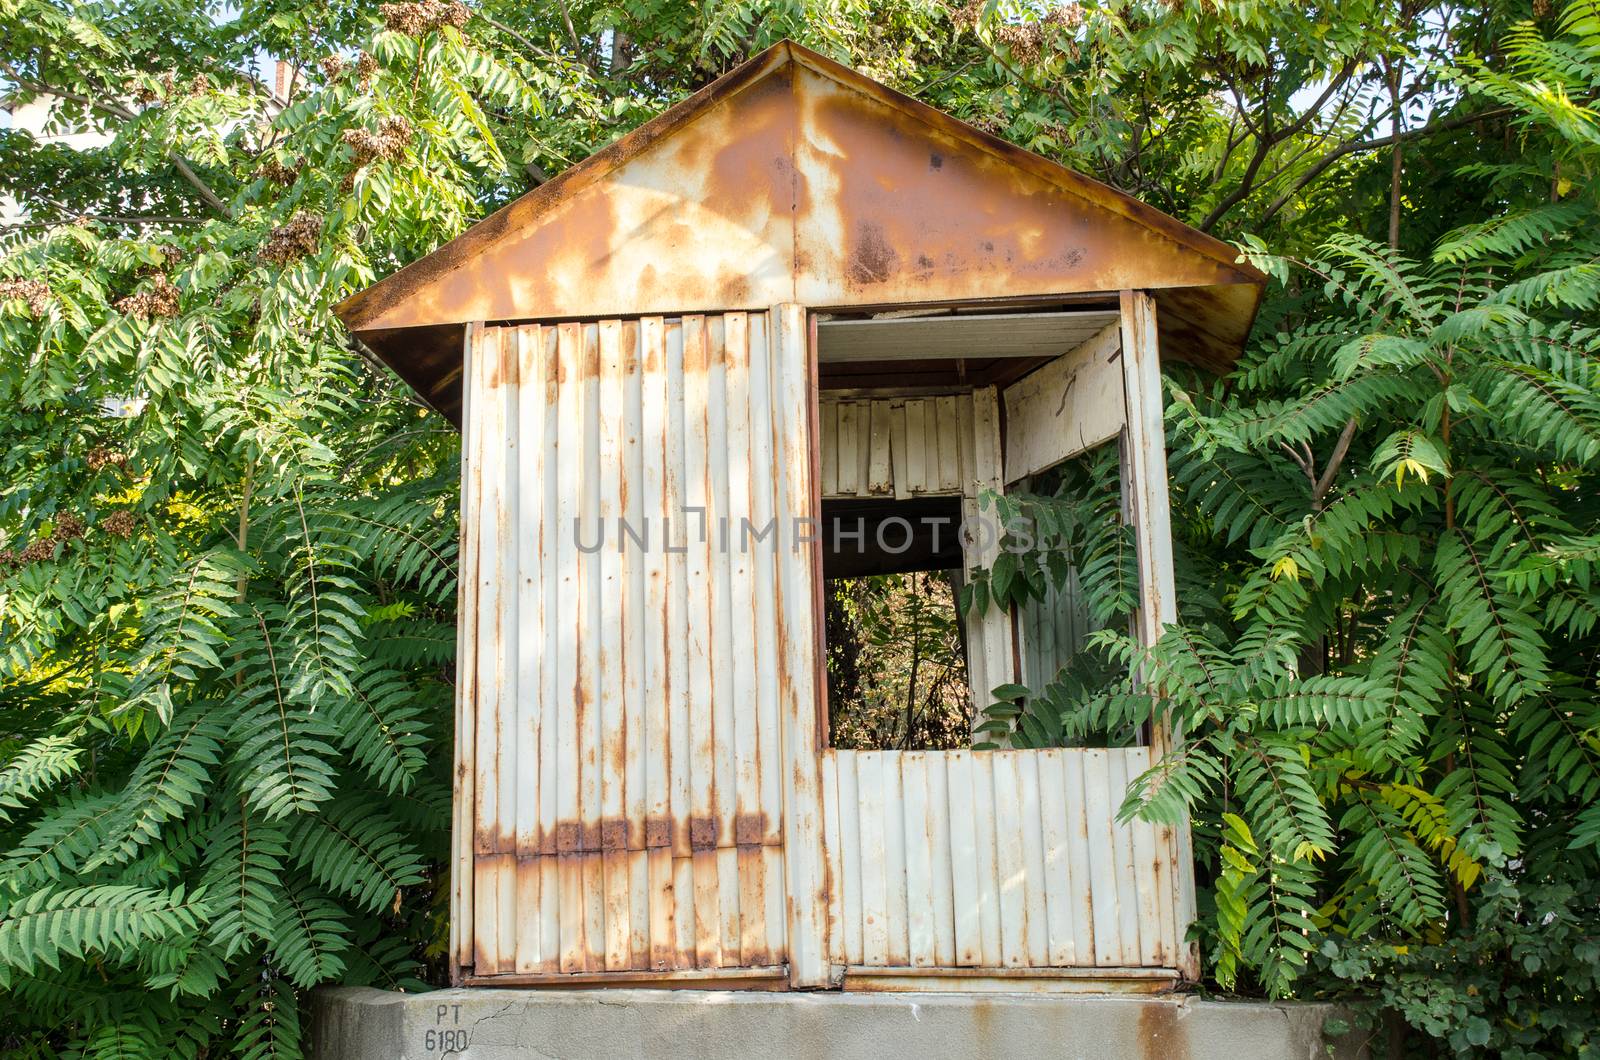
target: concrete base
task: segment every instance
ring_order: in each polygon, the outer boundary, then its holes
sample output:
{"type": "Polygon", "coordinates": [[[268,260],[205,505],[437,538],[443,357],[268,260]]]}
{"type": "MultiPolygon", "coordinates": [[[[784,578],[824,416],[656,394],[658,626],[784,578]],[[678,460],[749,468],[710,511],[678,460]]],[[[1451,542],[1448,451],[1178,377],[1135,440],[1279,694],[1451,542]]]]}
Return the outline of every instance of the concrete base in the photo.
{"type": "Polygon", "coordinates": [[[360,987],[321,990],[314,999],[313,1056],[318,1060],[417,1060],[454,1056],[460,1060],[621,1060],[811,1060],[917,1060],[998,1058],[1112,1060],[1301,1060],[1362,1055],[1356,1042],[1324,1040],[1322,1025],[1337,1010],[1331,1005],[1205,1001],[1189,997],[787,993],[628,989],[542,991],[478,988],[405,995],[360,987]]]}

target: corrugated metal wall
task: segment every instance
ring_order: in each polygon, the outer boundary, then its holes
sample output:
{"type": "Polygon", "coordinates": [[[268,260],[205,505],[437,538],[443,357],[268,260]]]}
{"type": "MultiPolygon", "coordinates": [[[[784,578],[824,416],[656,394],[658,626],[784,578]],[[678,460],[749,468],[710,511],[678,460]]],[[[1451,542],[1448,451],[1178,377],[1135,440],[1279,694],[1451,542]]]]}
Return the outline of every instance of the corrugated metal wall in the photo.
{"type": "Polygon", "coordinates": [[[1171,969],[1177,961],[1172,830],[1144,821],[1119,824],[1114,819],[1129,781],[1151,766],[1149,747],[1029,751],[828,751],[822,762],[827,843],[836,889],[829,910],[834,962],[860,968],[1066,968],[1171,969]]]}
{"type": "Polygon", "coordinates": [[[765,968],[783,965],[788,955],[785,861],[785,716],[814,717],[814,676],[809,661],[812,635],[812,551],[770,538],[742,549],[745,520],[758,529],[811,494],[804,346],[774,341],[768,313],[727,314],[475,329],[469,339],[463,614],[461,761],[469,794],[471,849],[457,852],[473,869],[457,893],[457,960],[475,976],[765,968]]]}
{"type": "Polygon", "coordinates": [[[1076,570],[1069,570],[1066,581],[1058,587],[1053,583],[1048,584],[1041,599],[1028,599],[1017,606],[1016,623],[1022,667],[1021,683],[1032,689],[1041,689],[1055,679],[1060,669],[1068,664],[1082,645],[1091,628],[1090,617],[1080,589],[1076,570]]]}
{"type": "Polygon", "coordinates": [[[825,498],[845,497],[961,495],[974,475],[974,469],[964,467],[962,457],[971,447],[963,438],[971,435],[972,394],[959,394],[906,398],[844,398],[823,394],[819,402],[822,490],[825,498]]]}

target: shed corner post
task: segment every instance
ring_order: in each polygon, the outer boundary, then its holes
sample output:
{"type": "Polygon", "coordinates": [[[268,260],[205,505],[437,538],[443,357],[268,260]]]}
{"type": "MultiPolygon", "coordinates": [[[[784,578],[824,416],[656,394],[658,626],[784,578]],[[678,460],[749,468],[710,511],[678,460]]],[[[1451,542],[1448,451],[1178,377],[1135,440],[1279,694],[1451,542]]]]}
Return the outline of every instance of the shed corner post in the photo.
{"type": "Polygon", "coordinates": [[[451,897],[449,940],[449,965],[451,984],[458,987],[471,972],[474,949],[473,900],[475,806],[476,650],[477,513],[479,497],[473,446],[483,444],[475,421],[474,379],[482,361],[476,354],[484,339],[484,322],[471,322],[464,328],[462,383],[456,661],[455,680],[455,743],[452,812],[451,897]]]}
{"type": "Polygon", "coordinates": [[[782,718],[783,823],[790,985],[798,989],[824,989],[832,985],[827,920],[831,882],[824,848],[821,773],[822,746],[819,623],[820,538],[814,522],[819,516],[815,406],[816,357],[806,307],[793,302],[772,306],[770,335],[774,393],[774,419],[779,426],[776,450],[783,487],[781,514],[793,530],[789,547],[784,549],[780,532],[781,605],[780,622],[784,633],[782,718]],[[810,525],[811,533],[802,535],[799,528],[810,525]]]}
{"type": "MultiPolygon", "coordinates": [[[[1135,622],[1139,641],[1147,646],[1159,639],[1165,626],[1177,621],[1171,528],[1156,307],[1153,296],[1146,290],[1122,290],[1119,298],[1124,393],[1126,406],[1126,503],[1134,525],[1140,578],[1140,603],[1135,622]]],[[[1198,945],[1184,940],[1195,917],[1195,884],[1190,826],[1187,820],[1172,829],[1167,855],[1171,859],[1177,971],[1187,980],[1198,981],[1200,972],[1198,945]]],[[[1174,732],[1169,718],[1151,726],[1151,757],[1158,758],[1169,752],[1182,734],[1174,732]]]]}

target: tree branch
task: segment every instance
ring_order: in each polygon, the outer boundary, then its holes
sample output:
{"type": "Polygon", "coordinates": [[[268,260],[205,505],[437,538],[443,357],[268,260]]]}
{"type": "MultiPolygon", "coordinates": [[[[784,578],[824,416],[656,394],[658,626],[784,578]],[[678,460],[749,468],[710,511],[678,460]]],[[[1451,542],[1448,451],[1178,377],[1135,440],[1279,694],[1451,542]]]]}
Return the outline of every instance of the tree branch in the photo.
{"type": "Polygon", "coordinates": [[[1214,207],[1197,226],[1203,231],[1207,231],[1228,212],[1255,191],[1255,178],[1274,147],[1300,132],[1320,111],[1329,98],[1346,83],[1356,68],[1355,60],[1349,60],[1330,81],[1322,93],[1293,121],[1281,130],[1273,131],[1270,109],[1265,110],[1259,130],[1241,110],[1240,117],[1257,138],[1257,148],[1237,186],[1214,207]]]}
{"type": "Polygon", "coordinates": [[[1348,452],[1357,424],[1355,417],[1351,417],[1345,424],[1321,477],[1314,483],[1312,500],[1314,509],[1320,510],[1322,500],[1331,486],[1334,478],[1348,452]]]}
{"type": "Polygon", "coordinates": [[[1,230],[19,230],[42,229],[72,225],[84,222],[124,225],[190,225],[207,223],[204,219],[176,216],[130,216],[82,215],[75,218],[65,220],[42,222],[11,222],[0,225],[1,230]]]}
{"type": "MultiPolygon", "coordinates": [[[[75,102],[100,111],[125,122],[134,120],[137,116],[134,112],[119,104],[38,82],[24,76],[10,63],[0,58],[0,67],[17,86],[33,92],[75,102]]],[[[176,151],[168,151],[167,156],[179,173],[197,192],[207,205],[225,217],[231,217],[231,212],[226,204],[176,151]]]]}
{"type": "Polygon", "coordinates": [[[1503,116],[1515,112],[1515,107],[1499,107],[1441,120],[1395,134],[1359,141],[1346,142],[1328,153],[1303,174],[1277,199],[1272,202],[1256,221],[1260,222],[1269,219],[1285,206],[1297,193],[1319,176],[1337,160],[1348,155],[1380,149],[1400,141],[1460,128],[1481,121],[1503,116]]]}

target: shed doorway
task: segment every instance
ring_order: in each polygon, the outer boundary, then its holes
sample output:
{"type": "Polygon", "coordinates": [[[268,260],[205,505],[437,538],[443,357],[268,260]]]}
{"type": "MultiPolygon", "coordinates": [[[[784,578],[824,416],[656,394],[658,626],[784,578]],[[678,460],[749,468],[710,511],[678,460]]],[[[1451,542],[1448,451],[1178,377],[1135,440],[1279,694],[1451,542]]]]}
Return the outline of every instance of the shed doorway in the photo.
{"type": "MultiPolygon", "coordinates": [[[[1014,749],[983,728],[982,713],[996,687],[1020,681],[1040,687],[1081,642],[1083,607],[1072,578],[1027,606],[961,607],[955,603],[963,583],[983,579],[1014,541],[998,523],[994,498],[1054,481],[1064,463],[1105,445],[1116,448],[1127,424],[1122,357],[1123,319],[1116,305],[946,308],[815,318],[822,596],[830,604],[848,575],[883,578],[902,570],[940,576],[944,594],[914,582],[915,594],[880,582],[878,606],[904,606],[913,626],[938,598],[950,599],[967,688],[968,731],[953,739],[912,744],[905,725],[887,727],[891,740],[861,741],[861,720],[828,701],[829,738],[822,754],[824,841],[831,872],[829,947],[846,989],[986,989],[1160,989],[1178,978],[1179,945],[1170,831],[1148,823],[1115,821],[1123,790],[1153,761],[1151,746],[1014,749]],[[888,520],[935,510],[950,522],[940,543],[922,532],[902,554],[890,554],[872,534],[888,520]],[[861,514],[866,540],[854,554],[828,539],[840,520],[861,514]]],[[[842,687],[833,668],[844,668],[835,622],[822,630],[831,697],[842,687]]]]}

